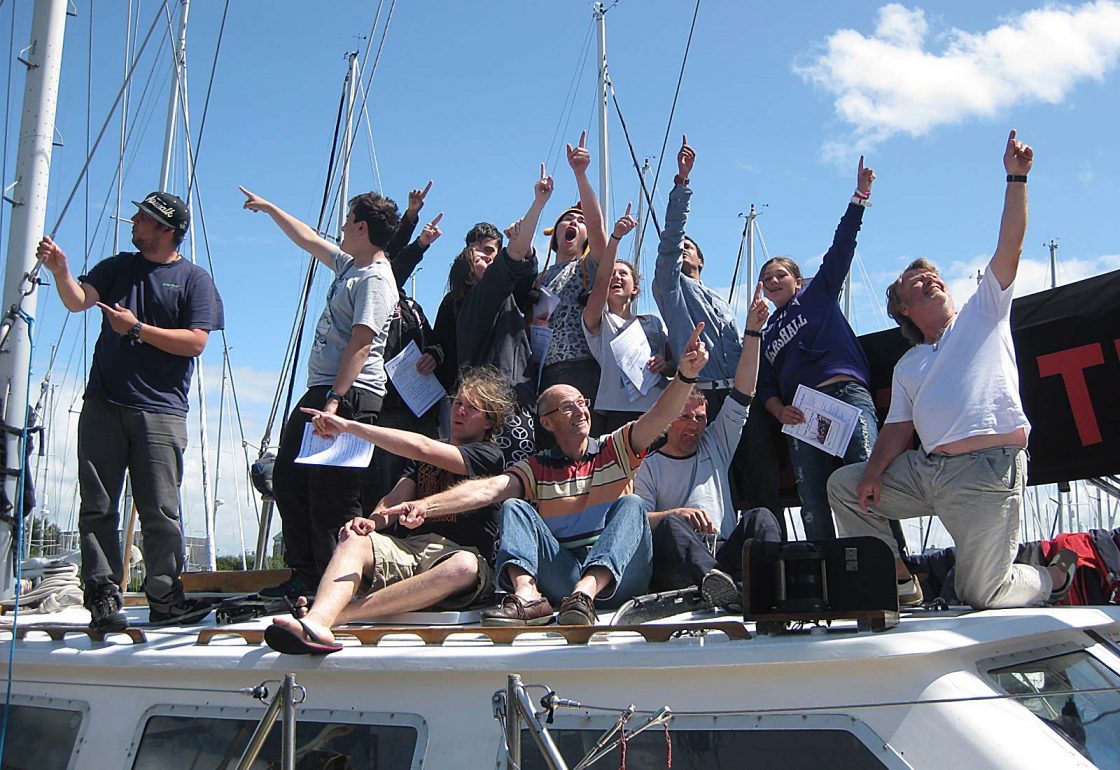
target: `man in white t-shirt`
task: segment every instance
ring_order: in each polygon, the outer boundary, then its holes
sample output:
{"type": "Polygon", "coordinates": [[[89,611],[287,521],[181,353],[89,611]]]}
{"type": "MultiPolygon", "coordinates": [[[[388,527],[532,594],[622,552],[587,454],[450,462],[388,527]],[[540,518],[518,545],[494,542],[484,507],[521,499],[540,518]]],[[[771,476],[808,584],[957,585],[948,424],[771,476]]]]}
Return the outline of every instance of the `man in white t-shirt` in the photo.
{"type": "Polygon", "coordinates": [[[925,260],[914,261],[889,288],[887,309],[913,347],[902,356],[894,370],[890,410],[869,461],[840,468],[828,480],[829,497],[841,536],[876,535],[895,552],[900,597],[919,594],[898,554],[888,521],[937,514],[957,545],[956,590],[961,599],[977,609],[1039,605],[1068,593],[1073,566],[1065,553],[1047,568],[1013,563],[1019,537],[1020,511],[1026,480],[1026,448],[1030,428],[1018,391],[1018,373],[1010,325],[1011,303],[1027,220],[1026,180],[1033,161],[1033,149],[1017,140],[1012,130],[1004,154],[1007,184],[997,249],[974,296],[957,312],[947,287],[934,266],[925,260]],[[916,431],[922,448],[909,450],[916,431]]]}
{"type": "Polygon", "coordinates": [[[670,424],[665,445],[647,458],[636,474],[634,492],[647,504],[653,537],[653,571],[650,584],[653,591],[667,591],[698,585],[709,604],[725,607],[739,604],[742,575],[742,546],[747,539],[780,540],[780,527],[774,515],[764,507],[746,511],[740,519],[732,500],[728,474],[753,396],[757,380],[761,332],[770,312],[758,286],[746,320],[747,326],[731,390],[717,416],[708,424],[705,392],[694,389],[679,416],[670,424]]]}

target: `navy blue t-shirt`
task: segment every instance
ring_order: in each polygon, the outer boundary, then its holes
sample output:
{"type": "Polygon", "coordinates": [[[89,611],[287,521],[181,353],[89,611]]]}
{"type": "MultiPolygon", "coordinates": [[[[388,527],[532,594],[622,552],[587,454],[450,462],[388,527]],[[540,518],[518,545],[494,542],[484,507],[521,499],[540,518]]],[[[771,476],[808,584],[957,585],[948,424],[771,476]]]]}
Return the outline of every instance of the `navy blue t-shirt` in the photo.
{"type": "MultiPolygon", "coordinates": [[[[136,252],[123,252],[99,263],[78,280],[97,289],[101,302],[112,307],[115,303],[131,310],[142,324],[169,329],[202,329],[209,332],[224,328],[224,313],[221,298],[211,277],[205,270],[182,258],[169,264],[155,264],[136,252]]],[[[107,319],[103,318],[101,332],[96,343],[85,398],[98,397],[113,403],[151,412],[186,416],[188,409],[188,393],[195,359],[165,352],[149,344],[134,344],[112,329],[107,319]]]]}

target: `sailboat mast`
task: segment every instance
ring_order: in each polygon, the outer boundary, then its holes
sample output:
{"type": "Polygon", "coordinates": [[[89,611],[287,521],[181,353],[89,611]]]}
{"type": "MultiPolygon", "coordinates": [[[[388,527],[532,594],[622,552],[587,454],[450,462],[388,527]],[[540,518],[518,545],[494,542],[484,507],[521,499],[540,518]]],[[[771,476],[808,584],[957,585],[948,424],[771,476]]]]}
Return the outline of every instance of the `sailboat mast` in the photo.
{"type": "Polygon", "coordinates": [[[609,79],[607,74],[605,8],[602,3],[595,3],[594,17],[597,22],[598,82],[599,164],[599,201],[604,221],[610,229],[610,199],[608,120],[609,79]]]}
{"type": "Polygon", "coordinates": [[[354,114],[356,106],[357,82],[357,51],[347,52],[347,73],[344,86],[345,90],[345,106],[344,110],[345,120],[341,140],[341,155],[342,163],[340,175],[338,210],[338,227],[337,231],[340,237],[348,214],[350,163],[353,144],[353,134],[354,114]]]}
{"type": "MultiPolygon", "coordinates": [[[[64,40],[67,0],[37,0],[31,30],[31,42],[26,56],[27,72],[20,131],[15,185],[10,196],[13,208],[10,224],[3,295],[3,328],[4,348],[0,356],[0,395],[3,399],[5,425],[20,430],[26,427],[28,416],[28,377],[32,352],[29,319],[35,318],[36,304],[35,285],[27,285],[26,277],[36,266],[36,246],[44,231],[59,80],[64,40]]],[[[14,593],[14,559],[18,557],[14,542],[14,527],[7,521],[0,521],[0,598],[9,599],[14,593]]],[[[6,468],[19,468],[24,457],[21,435],[5,431],[6,468]]],[[[5,474],[3,479],[4,491],[13,505],[17,504],[17,477],[5,474]]]]}
{"type": "Polygon", "coordinates": [[[177,40],[173,53],[173,68],[166,126],[160,176],[158,189],[167,192],[170,178],[179,105],[179,97],[186,65],[186,30],[189,12],[189,0],[181,0],[181,8],[177,40]]]}

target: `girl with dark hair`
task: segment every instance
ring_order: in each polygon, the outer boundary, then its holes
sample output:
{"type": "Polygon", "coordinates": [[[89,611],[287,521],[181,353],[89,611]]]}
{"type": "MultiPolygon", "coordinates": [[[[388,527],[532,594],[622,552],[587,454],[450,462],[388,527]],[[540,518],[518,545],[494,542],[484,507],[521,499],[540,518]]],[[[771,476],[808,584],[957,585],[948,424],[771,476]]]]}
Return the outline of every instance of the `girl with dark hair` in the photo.
{"type": "Polygon", "coordinates": [[[660,319],[652,315],[634,315],[632,305],[640,290],[640,276],[632,263],[615,258],[621,239],[637,226],[628,204],[624,216],[617,221],[597,270],[594,284],[582,317],[583,329],[589,348],[600,365],[601,372],[595,399],[595,412],[603,420],[603,433],[613,432],[650,409],[667,385],[665,374],[669,369],[666,360],[669,356],[667,335],[660,319]],[[640,326],[649,346],[650,354],[645,367],[649,372],[638,387],[627,377],[618,363],[611,343],[635,323],[640,326]]]}
{"type": "Polygon", "coordinates": [[[538,368],[529,344],[526,317],[537,272],[537,261],[530,242],[541,213],[553,190],[553,180],[546,173],[542,163],[540,178],[534,186],[534,200],[524,217],[506,231],[511,241],[503,249],[501,236],[493,225],[480,223],[468,233],[466,247],[455,259],[449,273],[448,291],[437,313],[435,334],[443,346],[444,366],[436,372],[447,389],[453,388],[461,370],[467,367],[490,365],[508,379],[518,402],[495,439],[506,455],[507,462],[515,462],[531,454],[535,448],[534,414],[538,368]]]}
{"type": "MultiPolygon", "coordinates": [[[[864,168],[862,155],[858,166],[856,190],[836,230],[833,243],[824,256],[821,268],[809,283],[804,282],[798,264],[787,257],[772,258],[763,265],[759,276],[766,298],[777,307],[762,333],[762,358],[756,399],[783,425],[796,425],[806,421],[803,412],[790,404],[799,385],[805,385],[861,409],[860,420],[841,459],[845,465],[868,460],[878,434],[874,404],[869,390],[870,368],[865,354],[837,302],[855,253],[856,239],[875,176],[872,168],[864,168]]],[[[806,540],[827,539],[836,536],[825,485],[835,467],[836,458],[820,449],[792,437],[788,437],[796,477],[806,540]]]]}

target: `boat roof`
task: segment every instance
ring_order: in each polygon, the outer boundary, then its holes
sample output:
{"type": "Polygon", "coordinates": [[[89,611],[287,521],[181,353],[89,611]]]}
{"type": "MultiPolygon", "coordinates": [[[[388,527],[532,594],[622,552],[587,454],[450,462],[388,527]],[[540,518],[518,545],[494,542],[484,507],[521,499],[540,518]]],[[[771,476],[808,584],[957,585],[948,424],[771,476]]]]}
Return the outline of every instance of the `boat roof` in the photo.
{"type": "MultiPolygon", "coordinates": [[[[18,623],[17,665],[88,665],[97,667],[142,666],[211,669],[277,668],[420,670],[508,670],[528,668],[616,668],[623,652],[627,667],[662,667],[862,661],[921,655],[958,654],[968,648],[990,648],[995,651],[1045,647],[1087,632],[1120,645],[1120,606],[1093,606],[970,611],[964,609],[936,612],[919,611],[902,614],[898,626],[882,631],[860,631],[855,621],[841,621],[777,635],[759,634],[757,625],[726,613],[692,612],[647,624],[669,636],[666,641],[650,641],[634,631],[605,629],[584,643],[565,638],[557,627],[516,628],[509,644],[491,638],[479,626],[392,626],[392,633],[375,624],[337,627],[335,633],[344,650],[323,658],[280,655],[258,641],[271,617],[219,627],[212,622],[181,627],[143,628],[145,608],[127,609],[137,639],[115,632],[98,642],[83,631],[89,615],[76,607],[48,615],[21,614],[18,623]],[[373,629],[380,638],[375,644],[364,644],[355,636],[373,629]],[[429,645],[421,637],[428,629],[447,639],[429,645]],[[73,629],[55,641],[45,631],[62,627],[73,629]],[[724,629],[729,622],[747,638],[733,638],[724,629]]],[[[0,652],[6,660],[10,633],[0,635],[0,652]]],[[[0,632],[11,629],[11,614],[0,620],[0,632]]],[[[606,613],[600,623],[609,624],[613,618],[606,613]]]]}

